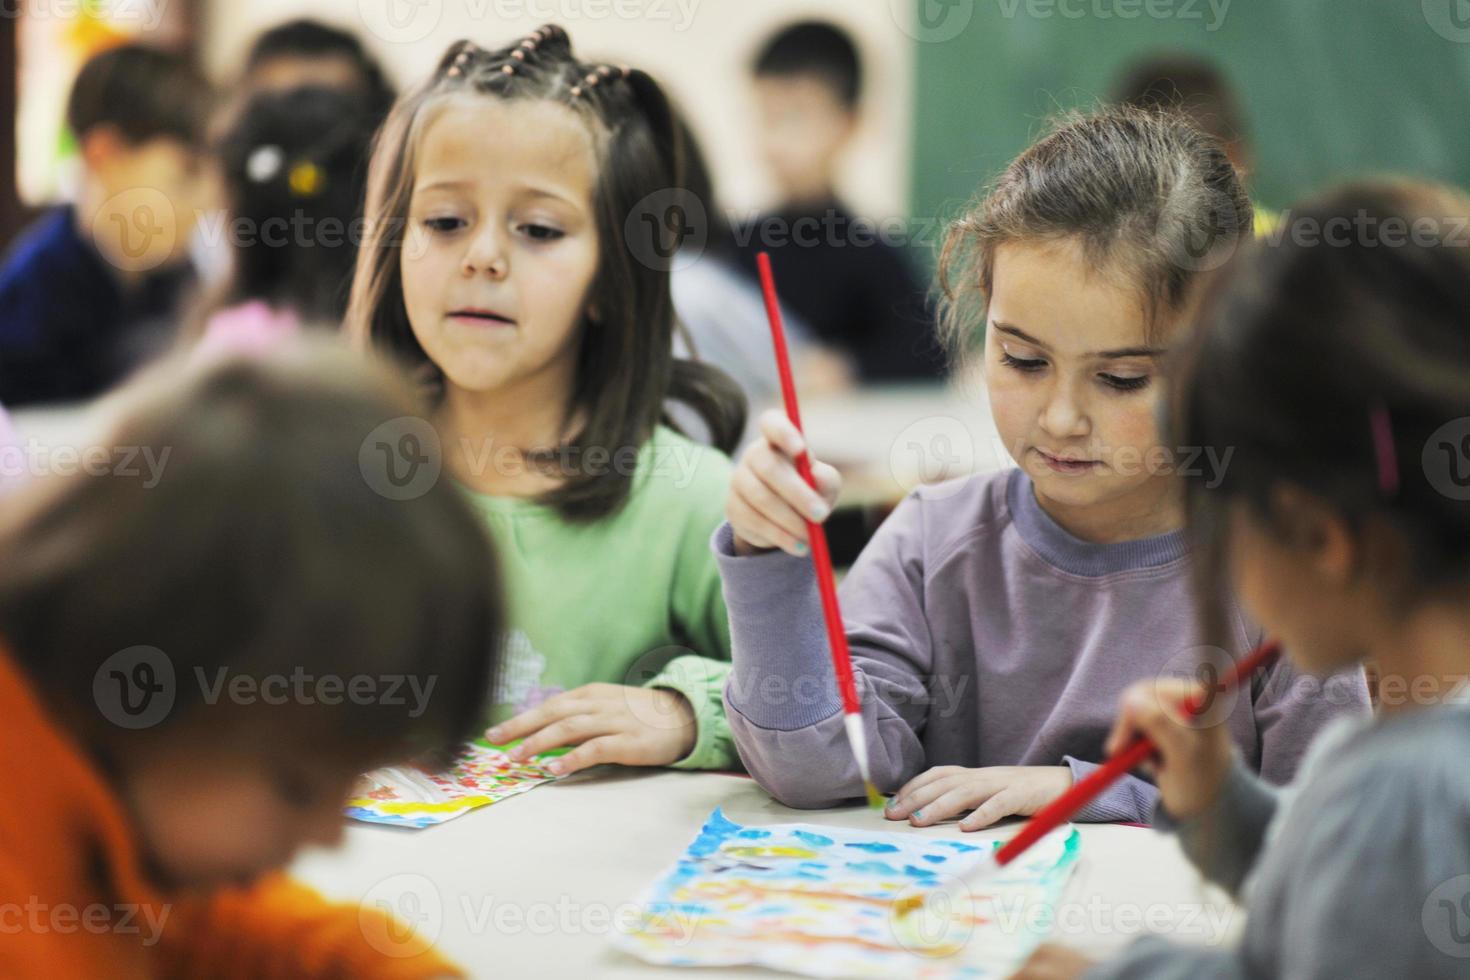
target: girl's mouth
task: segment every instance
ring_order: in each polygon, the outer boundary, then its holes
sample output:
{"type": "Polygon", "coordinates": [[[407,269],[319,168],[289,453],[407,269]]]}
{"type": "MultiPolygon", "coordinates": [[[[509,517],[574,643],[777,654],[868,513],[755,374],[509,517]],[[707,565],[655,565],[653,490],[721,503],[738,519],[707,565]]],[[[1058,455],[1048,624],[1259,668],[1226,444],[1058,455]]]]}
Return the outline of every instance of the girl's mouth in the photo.
{"type": "Polygon", "coordinates": [[[455,320],[491,326],[495,325],[514,326],[516,321],[510,318],[490,310],[478,308],[464,308],[449,312],[449,317],[455,320]]]}
{"type": "Polygon", "coordinates": [[[1070,459],[1055,456],[1044,451],[1037,449],[1034,450],[1053,471],[1069,475],[1079,475],[1091,472],[1101,464],[1097,461],[1091,460],[1070,459]]]}

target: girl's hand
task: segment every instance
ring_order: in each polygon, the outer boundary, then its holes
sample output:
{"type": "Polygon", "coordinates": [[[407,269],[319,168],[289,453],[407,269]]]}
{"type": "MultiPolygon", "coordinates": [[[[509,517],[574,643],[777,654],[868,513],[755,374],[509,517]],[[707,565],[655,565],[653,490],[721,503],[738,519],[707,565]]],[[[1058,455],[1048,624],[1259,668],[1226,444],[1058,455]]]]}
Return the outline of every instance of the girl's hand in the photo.
{"type": "Polygon", "coordinates": [[[1188,718],[1184,709],[1186,700],[1203,691],[1197,683],[1180,680],[1137,683],[1125,691],[1121,699],[1120,714],[1106,745],[1108,754],[1116,752],[1140,732],[1151,738],[1159,748],[1159,761],[1148,766],[1155,775],[1161,801],[1175,819],[1187,819],[1200,813],[1212,803],[1226,780],[1233,760],[1232,744],[1224,725],[1217,723],[1200,727],[1200,722],[1188,718]]]}
{"type": "Polygon", "coordinates": [[[570,752],[549,762],[546,768],[559,775],[567,775],[601,763],[641,766],[665,766],[686,757],[696,744],[696,718],[692,707],[683,695],[670,690],[635,687],[596,682],[567,691],[490,729],[485,736],[499,745],[520,738],[525,739],[507,753],[516,761],[524,761],[544,751],[566,746],[578,746],[570,752]]]}
{"type": "Polygon", "coordinates": [[[759,425],[762,436],[745,449],[733,474],[726,514],[734,532],[734,545],[737,555],[747,555],[765,550],[780,549],[802,558],[808,553],[807,519],[820,523],[828,518],[840,492],[841,480],[835,468],[812,459],[813,471],[820,493],[812,490],[800,476],[794,461],[806,450],[805,440],[782,411],[770,410],[760,416],[759,425]]]}
{"type": "Polygon", "coordinates": [[[962,831],[980,830],[1007,816],[1034,814],[1070,787],[1073,781],[1069,767],[999,767],[971,768],[944,766],[928,770],[907,783],[893,796],[884,812],[889,820],[909,819],[914,826],[929,826],[952,817],[967,809],[976,808],[959,822],[962,831]]]}
{"type": "Polygon", "coordinates": [[[1094,965],[1093,961],[1067,947],[1048,942],[1038,947],[1018,971],[1012,976],[1011,980],[1075,980],[1083,975],[1087,969],[1094,965]]]}

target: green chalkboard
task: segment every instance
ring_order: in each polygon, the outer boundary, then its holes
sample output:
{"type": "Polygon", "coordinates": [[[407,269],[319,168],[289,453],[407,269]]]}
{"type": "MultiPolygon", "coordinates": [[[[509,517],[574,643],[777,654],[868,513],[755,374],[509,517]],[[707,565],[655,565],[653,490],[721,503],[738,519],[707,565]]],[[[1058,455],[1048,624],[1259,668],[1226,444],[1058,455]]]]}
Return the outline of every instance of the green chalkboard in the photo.
{"type": "Polygon", "coordinates": [[[917,0],[919,12],[912,204],[913,214],[924,219],[951,214],[1035,137],[1058,110],[1090,106],[1106,97],[1114,76],[1129,60],[1170,49],[1201,54],[1214,59],[1237,85],[1248,116],[1257,155],[1252,196],[1277,209],[1337,178],[1389,172],[1426,176],[1470,186],[1470,0],[917,0]]]}

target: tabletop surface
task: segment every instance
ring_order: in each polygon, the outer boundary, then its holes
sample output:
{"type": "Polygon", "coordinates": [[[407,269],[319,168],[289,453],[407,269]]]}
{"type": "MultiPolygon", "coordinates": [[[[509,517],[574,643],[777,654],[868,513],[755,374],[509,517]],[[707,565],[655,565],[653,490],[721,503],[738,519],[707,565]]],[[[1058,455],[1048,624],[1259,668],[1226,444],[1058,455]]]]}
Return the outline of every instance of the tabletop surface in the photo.
{"type": "MultiPolygon", "coordinates": [[[[636,918],[635,901],[645,888],[679,857],[715,807],[736,823],[755,825],[797,822],[946,837],[972,842],[1011,835],[1016,825],[965,835],[952,824],[918,830],[861,807],[816,811],[793,810],[776,803],[752,780],[738,775],[602,768],[538,788],[430,829],[415,831],[351,823],[339,850],[310,852],[297,861],[292,873],[334,899],[382,906],[418,923],[420,930],[475,977],[761,977],[767,980],[781,975],[757,968],[693,972],[650,966],[611,947],[610,931],[636,918]]],[[[1079,866],[1056,909],[1056,927],[1050,937],[1099,957],[1150,931],[1182,942],[1218,944],[1237,938],[1245,916],[1216,889],[1203,884],[1171,838],[1145,828],[1110,825],[1078,825],[1082,838],[1079,866]]]]}

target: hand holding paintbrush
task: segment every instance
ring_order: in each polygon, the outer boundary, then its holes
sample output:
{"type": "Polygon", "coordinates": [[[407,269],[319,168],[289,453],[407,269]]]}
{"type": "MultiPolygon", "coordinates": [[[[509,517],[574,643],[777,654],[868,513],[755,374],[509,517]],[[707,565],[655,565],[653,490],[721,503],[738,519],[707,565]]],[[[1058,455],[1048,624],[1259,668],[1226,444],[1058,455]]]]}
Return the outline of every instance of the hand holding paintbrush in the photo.
{"type": "Polygon", "coordinates": [[[842,703],[846,731],[870,805],[881,807],[883,802],[872,782],[866,738],[846,634],[837,599],[835,576],[823,526],[837,495],[839,483],[835,469],[813,462],[803,439],[796,391],[768,254],[760,253],[758,262],[786,413],[785,419],[769,415],[762,420],[763,439],[745,453],[734,477],[728,515],[735,537],[736,552],[747,554],[754,550],[780,548],[800,557],[810,554],[815,571],[836,682],[842,703]]]}

